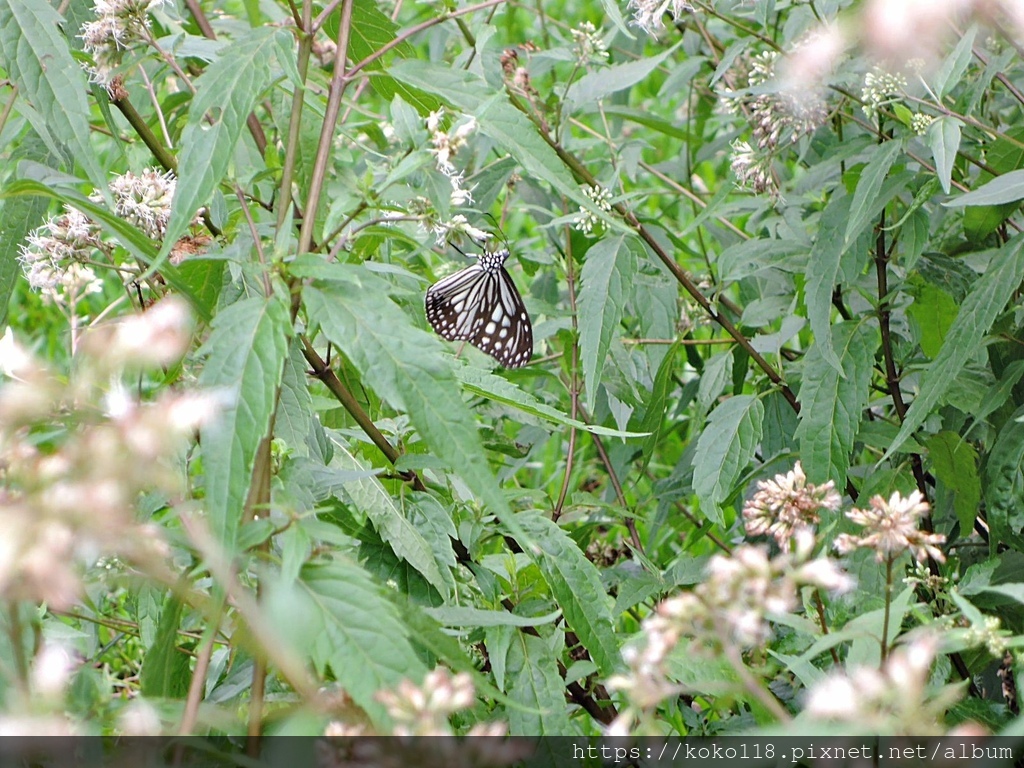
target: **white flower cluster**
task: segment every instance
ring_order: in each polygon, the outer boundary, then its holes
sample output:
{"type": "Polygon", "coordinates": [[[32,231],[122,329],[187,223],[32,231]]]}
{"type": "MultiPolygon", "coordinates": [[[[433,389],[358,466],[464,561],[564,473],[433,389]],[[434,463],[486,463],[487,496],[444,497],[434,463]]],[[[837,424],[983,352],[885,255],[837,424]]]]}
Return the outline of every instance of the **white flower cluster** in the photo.
{"type": "MultiPolygon", "coordinates": [[[[610,191],[600,186],[583,185],[582,191],[599,209],[605,212],[611,212],[612,208],[611,200],[612,196],[610,191]]],[[[581,205],[575,219],[575,229],[587,235],[591,234],[595,226],[599,224],[601,220],[599,216],[587,208],[581,205]]]]}
{"type": "Polygon", "coordinates": [[[874,120],[880,107],[893,101],[902,94],[908,83],[904,75],[900,73],[888,72],[877,66],[865,75],[861,94],[864,102],[863,110],[869,119],[874,120]]]}
{"type": "Polygon", "coordinates": [[[575,45],[576,59],[581,67],[592,62],[605,63],[609,56],[606,43],[597,31],[595,25],[588,21],[580,23],[578,28],[571,30],[575,45]]]}
{"type": "Polygon", "coordinates": [[[694,7],[684,0],[629,0],[627,8],[633,12],[633,24],[649,34],[654,35],[664,27],[663,17],[666,12],[671,13],[673,19],[677,20],[686,12],[694,12],[694,7]]]}
{"type": "MultiPolygon", "coordinates": [[[[109,258],[114,250],[102,240],[99,227],[80,211],[67,206],[64,213],[52,218],[29,234],[20,249],[19,260],[32,288],[41,291],[49,299],[62,304],[69,304],[86,294],[101,291],[102,281],[88,264],[98,263],[98,256],[109,258]]],[[[113,194],[116,214],[139,228],[150,238],[160,239],[165,232],[170,215],[176,180],[173,174],[146,168],[139,176],[129,172],[114,178],[109,187],[113,194]]],[[[95,202],[101,202],[99,194],[90,197],[95,202]]]]}
{"type": "Polygon", "coordinates": [[[146,38],[150,24],[148,13],[155,7],[162,4],[165,0],[96,0],[93,10],[96,18],[83,24],[80,36],[85,51],[92,56],[94,64],[88,68],[94,82],[109,86],[125,54],[133,46],[146,38]]]}

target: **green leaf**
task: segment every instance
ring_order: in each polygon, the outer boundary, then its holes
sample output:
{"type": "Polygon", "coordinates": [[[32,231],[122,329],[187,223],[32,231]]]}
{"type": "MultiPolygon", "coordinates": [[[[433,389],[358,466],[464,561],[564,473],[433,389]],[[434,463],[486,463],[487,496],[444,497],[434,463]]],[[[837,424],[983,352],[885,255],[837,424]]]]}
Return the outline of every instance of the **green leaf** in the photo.
{"type": "Polygon", "coordinates": [[[508,719],[510,736],[564,736],[576,733],[566,715],[565,685],[558,671],[557,660],[542,638],[517,632],[511,643],[506,661],[509,698],[522,706],[508,708],[506,714],[508,719]]]}
{"type": "Polygon", "coordinates": [[[834,334],[840,365],[839,371],[827,363],[816,344],[809,350],[805,360],[803,381],[799,392],[800,420],[796,435],[799,441],[802,464],[809,479],[816,484],[832,479],[839,488],[845,487],[850,455],[868,398],[873,359],[874,329],[868,324],[839,323],[834,327],[834,334]]]}
{"type": "Polygon", "coordinates": [[[642,429],[648,433],[648,437],[643,441],[642,452],[643,459],[639,470],[641,474],[645,471],[659,441],[665,417],[667,397],[673,383],[673,375],[675,368],[675,358],[680,345],[675,341],[671,346],[662,361],[655,377],[650,397],[645,405],[642,429]]]}
{"type": "Polygon", "coordinates": [[[270,84],[273,76],[271,64],[281,44],[279,36],[289,37],[289,33],[281,29],[257,28],[244,34],[222,50],[219,58],[194,82],[197,90],[190,107],[189,121],[182,134],[175,193],[160,257],[166,257],[176,242],[186,231],[199,208],[208,203],[212,194],[227,172],[233,158],[235,146],[257,101],[270,84]]]}
{"type": "MultiPolygon", "coordinates": [[[[450,568],[455,559],[449,542],[446,562],[436,559],[432,546],[409,520],[403,511],[377,478],[370,476],[350,480],[343,485],[341,493],[349,499],[357,509],[367,515],[381,539],[385,541],[399,558],[406,561],[424,577],[447,601],[451,598],[456,586],[450,568]]],[[[347,471],[364,471],[370,468],[368,464],[357,459],[342,442],[334,440],[334,454],[331,466],[347,471]]]]}
{"type": "Polygon", "coordinates": [[[466,607],[448,606],[434,608],[424,608],[424,612],[432,617],[442,625],[452,627],[488,627],[499,626],[532,627],[541,626],[555,621],[562,615],[561,611],[555,611],[545,615],[534,617],[519,616],[505,611],[496,611],[484,610],[466,607]]]}
{"type": "Polygon", "coordinates": [[[931,283],[920,281],[914,287],[915,302],[907,309],[907,314],[914,320],[919,330],[921,350],[931,359],[935,359],[940,351],[943,341],[957,314],[958,307],[952,296],[931,283]]]}
{"type": "Polygon", "coordinates": [[[463,385],[464,390],[478,396],[485,397],[493,401],[514,407],[526,413],[553,423],[574,427],[598,435],[623,438],[642,437],[647,433],[622,431],[598,425],[592,425],[573,419],[557,409],[546,404],[508,380],[482,369],[472,367],[467,363],[460,361],[455,367],[455,374],[463,385]]]}
{"type": "Polygon", "coordinates": [[[959,119],[951,117],[940,117],[932,122],[928,127],[926,136],[936,167],[936,172],[945,193],[949,195],[951,184],[951,176],[960,142],[963,123],[959,119]]]}
{"type": "Polygon", "coordinates": [[[1011,517],[1018,514],[1024,503],[1020,489],[1021,467],[1024,459],[1024,407],[1020,407],[1013,413],[1000,430],[986,461],[984,471],[985,480],[983,490],[993,544],[1004,541],[1011,517]]]}
{"type": "Polygon", "coordinates": [[[968,536],[973,529],[974,521],[978,513],[981,496],[981,486],[977,464],[977,453],[972,445],[955,432],[943,431],[927,439],[925,443],[935,476],[952,491],[954,507],[960,524],[961,536],[968,536]]]}
{"type": "Polygon", "coordinates": [[[463,111],[476,117],[480,131],[494,140],[499,147],[516,158],[527,175],[548,183],[558,192],[597,215],[609,228],[623,231],[624,227],[618,219],[598,208],[591,199],[584,194],[553,148],[539,135],[535,126],[502,95],[494,96],[493,91],[484,80],[471,73],[421,61],[404,61],[392,65],[391,72],[395,77],[436,95],[463,111]]]}
{"type": "Polygon", "coordinates": [[[1003,203],[1016,202],[1024,199],[1024,169],[1019,169],[1002,175],[976,189],[944,203],[948,207],[995,205],[1003,203]]]}
{"type": "Polygon", "coordinates": [[[613,0],[601,0],[602,6],[606,15],[615,25],[624,36],[630,40],[636,39],[624,20],[618,3],[613,0]]]}
{"type": "Polygon", "coordinates": [[[184,698],[187,694],[190,682],[190,656],[178,647],[178,631],[183,612],[183,602],[171,595],[165,603],[153,644],[146,652],[140,676],[141,690],[144,696],[178,699],[184,698]]]}
{"type": "Polygon", "coordinates": [[[757,445],[761,438],[764,409],[761,402],[756,396],[740,395],[727,399],[711,412],[707,423],[698,440],[694,462],[693,488],[700,501],[701,508],[707,518],[718,525],[724,525],[724,516],[720,504],[730,496],[741,473],[753,457],[757,445]]]}
{"type": "Polygon", "coordinates": [[[892,455],[908,437],[921,426],[948,389],[967,361],[975,354],[995,320],[1020,283],[1024,272],[1024,236],[1018,235],[1001,248],[994,251],[985,273],[976,282],[973,289],[963,302],[955,321],[947,334],[940,353],[924,373],[919,394],[910,407],[900,431],[883,457],[883,461],[892,455]]]}
{"type": "Polygon", "coordinates": [[[852,243],[865,227],[869,225],[877,209],[883,184],[891,168],[904,149],[902,142],[897,140],[890,140],[878,146],[871,159],[861,172],[850,208],[850,215],[845,232],[844,241],[846,245],[852,243]]]}
{"type": "Polygon", "coordinates": [[[819,220],[818,231],[807,265],[806,299],[809,324],[814,335],[815,345],[823,359],[837,371],[841,371],[841,365],[833,347],[833,332],[831,320],[833,291],[840,271],[841,258],[847,248],[841,233],[850,220],[850,211],[853,198],[848,195],[832,197],[819,220]]]}
{"type": "Polygon", "coordinates": [[[90,125],[91,111],[86,95],[89,89],[84,71],[72,57],[66,39],[60,29],[63,19],[46,0],[15,0],[0,3],[0,58],[7,76],[17,87],[20,96],[29,102],[43,120],[33,122],[33,128],[52,145],[58,143],[66,147],[71,158],[82,166],[98,191],[109,200],[106,173],[96,160],[97,155],[90,142],[90,125]]]}
{"type": "Polygon", "coordinates": [[[614,335],[624,314],[625,306],[631,295],[631,284],[637,268],[637,259],[625,236],[603,238],[588,250],[581,272],[581,287],[578,308],[581,362],[584,374],[587,409],[592,410],[597,393],[601,373],[614,335]]]}
{"type": "Polygon", "coordinates": [[[205,388],[228,393],[233,399],[216,422],[203,428],[201,441],[206,490],[206,510],[214,533],[229,552],[233,550],[239,523],[251,482],[254,461],[259,443],[268,432],[283,371],[291,325],[287,306],[278,298],[253,297],[241,300],[221,311],[213,321],[212,332],[201,351],[207,357],[199,382],[205,388]]]}
{"type": "Polygon", "coordinates": [[[426,667],[412,646],[407,628],[401,621],[397,609],[384,595],[382,589],[358,565],[337,558],[330,565],[309,565],[303,568],[300,582],[301,596],[313,607],[300,630],[311,640],[311,659],[321,675],[327,665],[344,689],[378,724],[384,720],[384,708],[375,697],[378,690],[395,688],[404,678],[419,682],[426,673],[426,667]]]}
{"type": "Polygon", "coordinates": [[[438,456],[446,460],[467,485],[504,524],[524,549],[530,548],[529,539],[517,523],[489,466],[471,414],[462,400],[450,368],[444,361],[442,346],[434,337],[413,326],[403,311],[385,294],[379,291],[376,279],[363,269],[338,266],[334,274],[347,280],[342,283],[327,283],[306,289],[303,294],[308,315],[316,319],[327,338],[339,347],[360,371],[365,381],[396,408],[407,412],[413,424],[438,456]]]}
{"type": "MultiPolygon", "coordinates": [[[[977,26],[972,25],[964,33],[953,50],[936,73],[933,80],[934,86],[933,90],[936,98],[941,99],[955,87],[961,79],[973,56],[973,51],[972,47],[977,33],[977,26]]],[[[948,185],[943,188],[948,194],[948,185]]]]}
{"type": "Polygon", "coordinates": [[[610,611],[611,602],[602,585],[600,574],[594,564],[588,560],[578,546],[560,527],[544,516],[533,512],[519,514],[519,520],[537,543],[539,551],[530,555],[541,571],[564,615],[567,626],[574,631],[604,676],[609,676],[621,666],[620,655],[610,611]]]}
{"type": "Polygon", "coordinates": [[[645,79],[652,72],[682,44],[680,42],[656,56],[648,57],[596,69],[580,78],[571,85],[565,97],[566,105],[570,111],[602,99],[614,93],[628,88],[645,79]]]}
{"type": "MultiPolygon", "coordinates": [[[[375,0],[353,0],[349,49],[349,59],[356,64],[395,40],[398,29],[397,25],[379,9],[375,0]]],[[[408,87],[392,78],[384,64],[390,53],[364,67],[364,71],[374,73],[369,79],[370,86],[384,99],[390,101],[397,95],[409,104],[415,107],[419,114],[425,116],[439,107],[439,100],[419,90],[408,87]]],[[[329,39],[336,40],[341,11],[334,11],[323,26],[329,39]]],[[[395,55],[403,58],[416,59],[416,52],[409,43],[403,42],[393,49],[395,55]]]]}

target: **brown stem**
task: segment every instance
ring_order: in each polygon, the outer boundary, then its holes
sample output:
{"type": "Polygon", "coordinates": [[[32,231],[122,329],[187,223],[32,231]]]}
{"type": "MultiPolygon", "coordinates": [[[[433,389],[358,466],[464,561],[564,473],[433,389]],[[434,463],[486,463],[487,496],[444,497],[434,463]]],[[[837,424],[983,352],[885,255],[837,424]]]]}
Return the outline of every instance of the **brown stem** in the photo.
{"type": "MultiPolygon", "coordinates": [[[[302,336],[303,353],[312,370],[312,374],[326,386],[381,451],[391,464],[395,464],[400,457],[399,453],[379,430],[352,394],[340,380],[334,372],[320,356],[307,338],[302,336]]],[[[416,472],[410,470],[401,474],[405,480],[412,483],[414,489],[420,491],[427,490],[416,472]]]]}
{"type": "MultiPolygon", "coordinates": [[[[197,721],[199,707],[203,697],[209,667],[220,624],[219,620],[208,625],[201,642],[190,684],[181,721],[178,732],[180,736],[186,736],[191,734],[197,721]]],[[[218,612],[219,617],[223,615],[224,602],[218,612]]]]}

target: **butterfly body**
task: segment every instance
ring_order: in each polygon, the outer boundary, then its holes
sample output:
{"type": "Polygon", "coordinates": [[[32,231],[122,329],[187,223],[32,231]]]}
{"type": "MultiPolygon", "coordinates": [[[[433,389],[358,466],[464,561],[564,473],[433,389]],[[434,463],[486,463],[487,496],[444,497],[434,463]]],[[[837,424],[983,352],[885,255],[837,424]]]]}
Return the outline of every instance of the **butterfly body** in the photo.
{"type": "Polygon", "coordinates": [[[467,341],[493,357],[505,368],[518,368],[529,362],[533,349],[532,326],[521,296],[503,265],[509,254],[508,249],[479,253],[476,263],[437,282],[428,289],[425,300],[427,318],[434,330],[445,339],[453,341],[467,341]]]}

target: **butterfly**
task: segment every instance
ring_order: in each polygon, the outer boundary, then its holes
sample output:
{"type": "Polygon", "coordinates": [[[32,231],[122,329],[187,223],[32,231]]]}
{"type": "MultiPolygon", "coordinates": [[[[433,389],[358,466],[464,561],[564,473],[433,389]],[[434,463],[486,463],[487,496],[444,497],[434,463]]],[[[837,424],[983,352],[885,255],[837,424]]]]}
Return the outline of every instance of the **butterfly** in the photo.
{"type": "Polygon", "coordinates": [[[533,353],[532,325],[523,301],[511,277],[502,265],[511,253],[507,248],[468,255],[477,259],[476,263],[433,284],[426,293],[425,302],[427,319],[438,334],[449,341],[467,341],[496,359],[504,368],[516,368],[527,365],[533,353]]]}

